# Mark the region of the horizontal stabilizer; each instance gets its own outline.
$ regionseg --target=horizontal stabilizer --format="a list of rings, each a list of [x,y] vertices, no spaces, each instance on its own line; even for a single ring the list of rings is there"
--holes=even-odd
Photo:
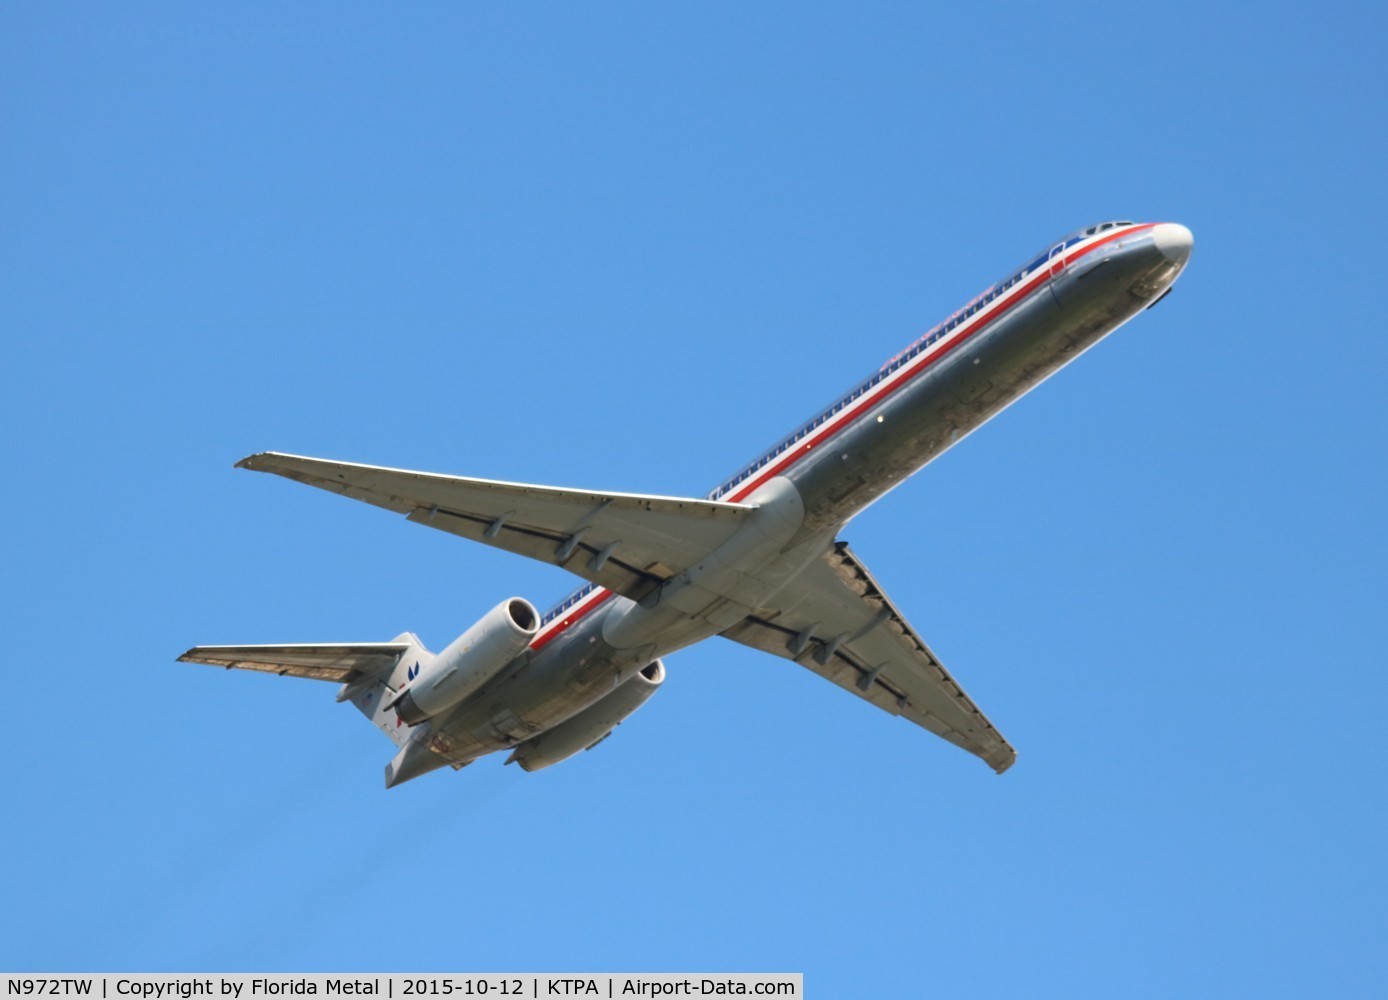
[[[188,650],[177,659],[181,662],[192,662],[342,683],[383,672],[393,666],[401,654],[411,647],[407,642],[381,643],[200,646]]]
[[[337,695],[338,702],[349,701],[399,747],[409,738],[410,728],[389,705],[398,690],[418,668],[420,662],[433,657],[412,633],[405,632],[390,642],[366,643],[323,643],[271,645],[198,646],[190,649],[177,659],[181,662],[192,662],[334,682],[342,685]]]
[[[243,458],[238,467],[275,474],[406,515],[411,521],[564,568],[581,577],[631,599],[638,601],[666,580],[693,565],[730,538],[755,508],[749,505],[699,499],[569,489],[426,473],[268,452]]]

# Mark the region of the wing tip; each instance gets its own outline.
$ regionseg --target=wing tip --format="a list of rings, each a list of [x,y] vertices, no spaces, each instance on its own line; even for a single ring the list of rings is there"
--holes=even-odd
[[[266,451],[252,454],[242,458],[233,465],[235,469],[246,469],[252,471],[264,471],[269,460],[280,457],[281,453]]]
[[[994,770],[997,775],[1001,775],[1007,771],[1016,763],[1017,753],[1011,747],[1007,747],[1000,753],[993,754],[984,759]]]

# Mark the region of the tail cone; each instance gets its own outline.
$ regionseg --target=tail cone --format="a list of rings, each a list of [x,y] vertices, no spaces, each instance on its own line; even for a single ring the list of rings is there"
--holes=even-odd
[[[449,763],[446,759],[431,750],[428,745],[427,733],[422,732],[405,743],[396,756],[385,768],[385,785],[387,789],[442,767]]]

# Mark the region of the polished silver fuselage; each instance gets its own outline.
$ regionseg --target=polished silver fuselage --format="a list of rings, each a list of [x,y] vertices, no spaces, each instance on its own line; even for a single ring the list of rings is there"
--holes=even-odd
[[[712,495],[764,507],[763,524],[726,551],[666,582],[638,603],[610,593],[540,642],[449,716],[431,723],[430,747],[456,766],[549,730],[615,688],[652,660],[731,627],[829,549],[841,528],[856,514],[1163,295],[1179,273],[1190,245],[1174,250],[1164,227],[1150,225],[1126,227],[1102,240],[1094,236],[1063,242],[993,289],[913,346],[914,357],[893,363],[786,442]]]

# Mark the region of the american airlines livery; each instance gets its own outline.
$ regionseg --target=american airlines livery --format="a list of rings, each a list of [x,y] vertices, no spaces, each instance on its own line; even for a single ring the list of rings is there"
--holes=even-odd
[[[387,788],[447,765],[457,770],[496,750],[531,772],[593,747],[656,692],[666,676],[662,657],[714,634],[794,661],[867,702],[935,733],[1002,772],[1014,763],[1015,751],[932,653],[864,564],[837,535],[854,515],[1114,330],[1167,295],[1192,253],[1192,233],[1179,223],[1106,222],[1067,236],[988,289],[702,499],[588,491],[448,476],[265,452],[247,458],[238,467],[275,474],[397,512],[411,521],[565,568],[587,583],[543,616],[522,597],[505,599],[438,654],[407,632],[388,642],[194,647],[181,660],[337,682],[337,701],[350,701],[399,747],[384,773]]]

